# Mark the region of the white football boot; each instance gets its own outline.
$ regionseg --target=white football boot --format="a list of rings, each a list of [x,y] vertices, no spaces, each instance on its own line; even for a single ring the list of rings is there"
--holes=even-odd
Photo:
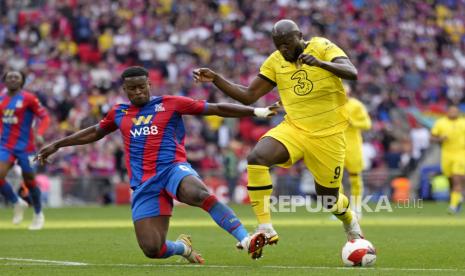
[[[41,212],[37,214],[34,213],[33,217],[32,222],[28,229],[31,230],[39,230],[43,228],[45,221],[45,220],[44,216],[42,212]]]
[[[22,199],[23,198],[18,197],[18,201],[14,204],[14,213],[12,221],[13,224],[18,224],[22,222],[23,218],[24,212],[28,207],[28,203]]]
[[[356,239],[364,239],[360,225],[356,213],[352,211],[349,212],[352,212],[352,221],[348,224],[343,224],[345,232],[346,232],[348,241]]]

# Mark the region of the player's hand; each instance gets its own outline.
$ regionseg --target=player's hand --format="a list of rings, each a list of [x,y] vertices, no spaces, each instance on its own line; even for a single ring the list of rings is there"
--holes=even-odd
[[[320,67],[322,63],[321,61],[312,55],[302,54],[300,56],[299,54],[298,60],[302,62],[304,64],[306,64],[310,66],[315,66]]]
[[[40,162],[39,163],[40,165],[44,165],[47,163],[49,163],[48,158],[48,157],[56,152],[59,148],[54,144],[50,144],[41,149],[37,155],[35,156],[34,161]]]
[[[270,109],[270,110],[278,112],[281,107],[282,109],[282,102],[280,101],[278,101],[273,104],[267,107]]]
[[[215,72],[208,68],[198,68],[194,70],[193,71],[194,80],[197,82],[213,82],[215,78],[216,74]]]
[[[281,109],[281,102],[279,101],[275,103],[274,104],[264,108],[255,108],[254,111],[255,116],[262,118],[268,118],[273,116],[277,114],[279,109],[280,107]]]

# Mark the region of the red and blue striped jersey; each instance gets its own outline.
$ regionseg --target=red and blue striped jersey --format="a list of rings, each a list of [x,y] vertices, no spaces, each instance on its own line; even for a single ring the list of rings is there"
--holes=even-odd
[[[203,113],[207,105],[206,101],[200,101],[185,97],[173,96],[163,96],[159,97],[151,97],[150,101],[142,107],[138,107],[131,104],[117,104],[109,111],[105,118],[100,121],[99,127],[109,132],[119,129],[123,139],[126,165],[128,172],[131,187],[135,187],[160,173],[165,169],[178,162],[186,162],[186,154],[184,145],[185,131],[182,115],[187,113],[193,115]]]
[[[1,144],[4,147],[11,150],[17,150],[29,152],[35,151],[34,138],[34,134],[32,128],[34,117],[37,116],[40,120],[37,131],[37,135],[43,135],[49,124],[49,117],[47,111],[43,108],[38,99],[34,94],[26,91],[21,91],[10,97],[7,93],[3,93],[0,96],[0,113],[2,118],[0,122]]]

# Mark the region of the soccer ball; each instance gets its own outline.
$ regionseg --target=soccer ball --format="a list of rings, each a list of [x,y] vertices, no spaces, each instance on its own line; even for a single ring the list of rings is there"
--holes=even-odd
[[[372,244],[368,240],[362,239],[355,239],[347,242],[342,249],[342,260],[345,266],[371,266],[375,263],[376,259],[376,250]]]

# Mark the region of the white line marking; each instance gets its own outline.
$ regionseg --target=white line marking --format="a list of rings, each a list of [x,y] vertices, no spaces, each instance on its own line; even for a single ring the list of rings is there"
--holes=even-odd
[[[98,264],[66,261],[46,260],[36,259],[20,258],[0,257],[0,260],[15,261],[15,262],[0,263],[0,266],[56,266],[92,266],[115,267],[162,267],[185,268],[207,269],[210,268],[225,268],[232,269],[236,268],[257,269],[261,268],[264,269],[291,269],[314,270],[364,270],[387,271],[416,271],[456,272],[465,272],[465,268],[419,268],[373,267],[361,268],[341,267],[319,266],[291,266],[265,265],[260,267],[241,265],[199,265],[179,264],[154,264],[150,263],[146,264],[126,264],[122,263],[118,264]]]
[[[12,261],[27,262],[40,263],[53,264],[67,266],[83,266],[88,265],[90,264],[78,262],[62,261],[48,260],[34,259],[20,258],[0,257],[0,260],[7,260]]]

